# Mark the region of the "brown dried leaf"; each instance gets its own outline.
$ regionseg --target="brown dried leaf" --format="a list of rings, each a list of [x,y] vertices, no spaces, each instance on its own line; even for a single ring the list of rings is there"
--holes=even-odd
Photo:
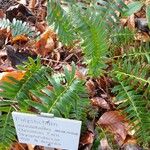
[[[125,150],[144,150],[142,148],[135,144],[128,144],[123,147],[124,149]]]
[[[10,72],[4,72],[0,74],[0,83],[2,83],[4,81],[9,82],[13,82],[7,77],[12,77],[16,79],[16,80],[20,80],[24,77],[25,73],[25,71],[14,71]]]
[[[10,20],[11,21],[15,18],[23,21],[27,21],[27,19],[29,16],[33,16],[32,12],[25,6],[23,4],[19,4],[14,6],[9,7],[9,9],[7,9],[6,14],[6,18]]]
[[[36,3],[36,0],[30,0],[29,3],[29,8],[33,11],[34,11]]]
[[[92,105],[98,107],[103,108],[109,110],[110,108],[109,104],[106,102],[106,100],[100,97],[95,97],[91,99],[91,101]]]
[[[111,148],[108,143],[107,139],[104,138],[100,140],[100,144],[99,149],[102,150],[111,150]]]
[[[96,87],[93,81],[91,79],[86,82],[86,87],[88,92],[91,97],[93,97],[96,93]]]
[[[36,52],[35,50],[36,53],[41,55],[44,56],[45,56],[49,53],[53,51],[55,47],[56,35],[49,27],[41,36],[40,40],[36,42],[38,43],[35,44],[36,48]]]
[[[2,9],[0,9],[0,19],[4,18],[4,14],[5,15]]]
[[[132,30],[136,29],[135,28],[135,17],[133,13],[128,19],[127,24],[128,28]]]
[[[125,117],[121,115],[118,111],[110,111],[105,113],[104,113],[100,118],[97,123],[99,125],[103,127],[108,129],[110,132],[114,133],[115,137],[115,138],[118,142],[119,145],[122,145],[123,144],[125,140],[127,135],[127,131],[124,123],[125,121]]]
[[[14,143],[11,147],[10,150],[28,150],[28,148],[27,144]]]
[[[36,22],[35,27],[36,25],[37,30],[41,33],[45,32],[46,25],[45,22]]]
[[[77,69],[76,68],[75,77],[78,79],[85,80],[85,76],[82,74],[82,72]],[[72,67],[68,64],[66,66],[69,71],[71,72],[72,71]]]
[[[5,43],[6,39],[10,36],[10,31],[9,33],[7,29],[0,29],[0,48],[2,48]]]
[[[88,131],[82,136],[81,135],[80,143],[82,146],[87,145],[93,143],[94,139],[94,134],[92,132]]]
[[[100,118],[98,122],[98,124],[105,125],[109,125],[124,121],[125,120],[124,116],[123,116],[117,111],[109,111],[105,113],[100,117]]]
[[[150,41],[150,37],[147,33],[143,32],[138,32],[135,36],[135,40],[142,41],[142,42],[146,42]]]
[[[113,82],[112,79],[104,76],[96,79],[96,83],[98,84],[98,88],[100,88],[104,90],[105,91],[109,90],[108,89],[112,83]]]
[[[11,43],[14,44],[19,43],[17,42],[21,43],[25,43],[29,41],[29,38],[27,36],[23,35],[18,35],[16,36],[11,39]]]

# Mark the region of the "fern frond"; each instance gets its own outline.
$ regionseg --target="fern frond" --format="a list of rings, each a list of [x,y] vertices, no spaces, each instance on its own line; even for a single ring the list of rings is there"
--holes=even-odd
[[[114,60],[112,59],[118,59],[118,62],[123,60],[127,59],[131,61],[132,61],[133,64],[136,64],[138,62],[145,64],[150,64],[150,54],[149,47],[148,43],[145,43],[143,44],[139,47],[132,47],[129,49],[124,48],[124,52],[123,53],[119,55],[115,55],[114,52],[111,51],[110,58],[110,59]],[[117,48],[115,45],[114,48]],[[124,45],[125,47],[124,43],[122,46]],[[118,41],[119,43],[119,40]]]
[[[0,148],[5,150],[6,149],[9,147],[13,140],[14,141],[16,139],[15,134],[16,136],[15,132],[15,129],[13,123],[13,121],[11,113],[14,110],[13,107],[10,106],[14,104],[12,103],[5,102],[1,100],[0,101],[0,111],[1,111],[4,113],[0,115]]]
[[[110,45],[110,36],[113,30],[112,27],[115,24],[117,27],[117,20],[119,20],[119,17],[117,16],[115,11],[117,9],[121,13],[121,9],[118,7],[119,3],[115,3],[115,2],[112,3],[104,1],[100,1],[98,6],[97,4],[98,3],[90,8],[85,9],[87,10],[79,9],[79,8],[75,6],[71,8],[72,14],[73,12],[74,23],[77,30],[78,31],[83,42],[82,43],[83,50],[85,55],[85,59],[88,65],[89,70],[89,74],[96,77],[97,76],[101,75],[103,73],[103,69],[106,67],[105,62],[106,57],[108,53],[108,49]],[[127,6],[124,4],[123,6],[123,2],[120,1],[123,7]],[[101,7],[100,3],[101,4],[103,5]]]
[[[133,48],[127,51],[123,54],[123,57],[125,57],[129,59],[131,59],[133,60],[131,61],[136,63],[136,61],[143,63],[145,63],[150,64],[150,57],[149,44],[147,43],[142,44],[141,46],[137,48]]]
[[[116,86],[115,86],[112,91],[116,93],[118,95],[116,97],[117,101],[121,101],[121,104],[119,105],[119,109],[123,110],[124,114],[126,114],[128,119],[131,121],[131,129],[136,131],[135,136],[136,134],[139,139],[139,140],[145,142],[145,143],[150,141],[150,113],[148,109],[149,102],[149,98],[150,97],[145,95],[146,92],[149,96],[149,87],[150,82],[147,78],[147,70],[146,66],[141,66],[143,65],[138,63],[135,65],[125,61],[123,65],[121,65],[117,68],[115,68],[114,73],[115,77],[113,78],[120,84]]]
[[[85,60],[88,65],[89,73],[91,75],[95,77],[100,75],[104,72],[103,71],[102,69],[106,67],[105,66],[104,60],[107,54],[107,52],[109,45],[109,41],[107,37],[107,32],[105,29],[106,24],[104,23],[106,22],[102,21],[102,17],[100,15],[96,15],[96,13],[92,13],[90,14],[88,10],[86,12],[82,10],[78,9],[74,7],[74,8],[71,9],[75,11],[72,13],[76,14],[74,19],[75,21],[76,27],[80,34],[80,36],[82,40],[82,45],[83,51],[85,55]]]
[[[19,20],[13,19],[12,24],[11,22],[11,27],[13,36],[15,36],[23,34],[30,36],[32,36],[33,35],[35,31],[31,28],[27,22],[23,22]]]
[[[11,24],[9,20],[4,18],[5,19],[1,19],[0,22],[0,28],[4,29],[10,27]]]
[[[122,79],[126,80],[128,83],[132,83],[132,86],[136,87],[136,90],[144,90],[144,91],[149,93],[150,87],[150,78],[149,80],[148,75],[149,66],[148,64],[144,64],[144,61],[143,64],[139,63],[136,62],[136,64],[132,64],[132,62],[127,60],[125,61],[124,62],[122,66],[120,62],[120,67],[115,71],[117,75],[118,73],[122,78]]]
[[[74,39],[75,39],[73,26],[72,25],[69,17],[63,9],[60,4],[60,3],[54,0],[48,0],[48,13],[47,20],[49,24],[50,25],[54,25],[54,30],[57,32],[60,39],[63,43],[67,45],[71,45],[72,44]]]
[[[34,89],[35,89],[42,86],[47,85],[47,80],[45,75],[49,70],[48,68],[44,67],[41,66],[40,63],[37,63],[37,65],[31,58],[29,63],[26,63],[26,69],[25,67],[26,72],[24,77],[23,79],[19,81],[14,79],[15,78],[10,78],[11,81],[12,79],[13,84],[11,83],[4,82],[0,87],[3,91],[4,92],[0,92],[0,96],[9,100],[19,101],[18,102],[19,104],[25,106],[26,106],[26,104],[24,100],[29,98],[29,90]]]
[[[80,80],[75,78],[75,66],[73,66],[72,72],[70,72],[66,69],[64,69],[64,78],[63,76],[61,82],[52,76],[47,76],[49,83],[52,87],[51,89],[45,88],[41,90],[37,91],[35,91],[35,90],[31,92],[39,101],[40,102],[31,101],[33,100],[28,100],[28,103],[33,107],[40,111],[49,113],[53,113],[55,116],[59,116],[67,118],[73,117],[76,118],[81,119],[81,116],[83,117],[83,115],[81,115],[84,111],[82,110],[85,109],[85,104],[86,106],[88,105],[88,101],[85,88],[84,89],[83,81]],[[71,112],[71,117],[70,115]]]
[[[2,91],[0,93],[0,97],[2,97],[4,98],[0,100],[0,112],[2,112],[2,114],[0,116],[0,148],[4,149],[10,146],[10,145],[15,139],[16,135],[13,122],[12,115],[11,116],[12,111],[17,110],[24,111],[28,111],[29,106],[25,101],[25,99],[29,99],[30,97],[30,90],[34,90],[43,87],[45,87],[48,83],[46,76],[50,71],[50,69],[45,67],[42,67],[39,60],[38,59],[35,63],[33,59],[29,58],[29,62],[26,62],[24,67],[22,66],[21,68],[25,71],[26,71],[25,75],[22,80],[19,81],[14,79],[15,78],[8,78],[13,82],[4,82],[0,87],[0,88]]]
[[[94,3],[94,8],[96,8],[99,14],[100,12],[100,15],[105,16],[106,21],[111,25],[114,25],[112,24],[116,25],[116,22],[119,22],[119,18],[116,12],[116,11],[120,13],[121,15],[123,12],[123,8],[124,10],[128,9],[127,5],[122,1],[124,0],[113,0],[109,1],[103,0],[97,0],[95,4]]]
[[[112,41],[113,46],[115,47],[113,48],[117,48],[121,46],[125,46],[130,43],[133,42],[134,38],[134,32],[127,28],[119,27],[115,29],[114,34],[113,33],[110,37]]]
[[[16,20],[15,17],[11,23],[8,19],[3,18],[5,19],[1,19],[0,22],[0,28],[4,29],[5,28],[10,28],[13,36],[21,35],[24,34],[30,36],[32,36],[33,35],[35,31],[32,29],[31,28],[28,23],[20,21],[21,20]]]
[[[70,8],[69,6],[70,11],[68,13],[64,11],[62,7],[59,2],[53,0],[49,0],[48,11],[48,21],[50,25],[54,25],[56,31],[58,31],[58,34],[64,43],[69,43],[74,40],[73,39],[73,35],[75,35],[80,38],[82,42],[82,46],[84,50],[86,64],[87,62],[89,69],[89,74],[93,76],[99,76],[103,72],[103,68],[107,67],[106,66],[104,62],[105,57],[106,57],[109,46],[110,38],[109,40],[110,31],[112,31],[112,25],[114,25],[118,24],[117,19],[119,22],[119,18],[116,13],[116,10],[122,13],[122,9],[120,7],[124,8],[128,8],[127,7],[123,2],[122,0],[108,2],[106,1],[98,1],[91,3],[92,5],[88,7],[88,4],[85,10],[82,7],[78,6],[78,3],[71,3]],[[69,38],[70,42],[66,42]],[[70,18],[70,14],[71,16],[71,21]]]

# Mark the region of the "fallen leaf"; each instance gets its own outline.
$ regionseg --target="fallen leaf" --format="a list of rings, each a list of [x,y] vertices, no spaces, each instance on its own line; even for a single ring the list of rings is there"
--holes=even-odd
[[[41,33],[45,32],[46,25],[45,22],[36,22],[35,27],[36,25],[37,30]]]
[[[12,150],[27,150],[28,149],[27,144],[22,144],[15,142],[17,143],[12,144],[11,148],[9,149]]]
[[[6,12],[6,18],[10,20],[11,22],[14,18],[24,21],[28,20],[27,19],[27,17],[32,16],[33,16],[32,12],[25,6],[23,4],[19,4],[14,6],[9,7],[9,8]]]
[[[91,99],[91,104],[94,106],[102,108],[109,110],[110,108],[109,104],[106,102],[106,100],[100,97],[95,97]]]
[[[40,38],[35,45],[36,45],[36,49],[35,51],[36,53],[41,55],[44,56],[45,56],[49,53],[53,51],[55,47],[56,35],[52,30],[51,28],[48,28],[41,36]]]
[[[10,34],[7,29],[0,29],[0,50],[2,48],[5,43],[6,39],[8,38]]]
[[[86,87],[88,92],[91,97],[93,97],[96,93],[96,87],[93,81],[92,80],[93,79],[88,80],[86,83]]]
[[[29,40],[27,36],[23,35],[18,35],[16,36],[11,39],[11,43],[14,44],[19,43],[17,42],[21,43],[25,43],[29,41],[27,40]]]
[[[36,0],[30,0],[29,3],[29,8],[33,11],[34,11],[36,2]]]
[[[98,88],[100,88],[104,90],[105,91],[107,91],[110,86],[111,86],[113,82],[112,79],[104,76],[96,79],[96,83],[98,84]]]
[[[127,132],[126,127],[124,123],[125,121],[125,117],[121,115],[118,111],[107,111],[109,112],[105,112],[100,118],[97,123],[98,125],[103,127],[107,129],[111,132],[114,133],[116,139],[119,145],[122,145],[124,142],[126,138],[127,134]]]
[[[125,150],[145,150],[143,149],[137,145],[135,144],[128,144],[123,147],[124,149]]]
[[[150,36],[145,32],[139,32],[135,34],[135,40],[141,41],[144,42],[149,42],[150,40]]]
[[[8,61],[9,59],[11,63],[14,68],[16,68],[16,65],[24,64],[22,63],[28,61],[28,57],[33,57],[31,58],[36,59],[37,56],[34,54],[30,54],[29,51],[25,50],[27,51],[24,51],[20,52],[16,50],[13,46],[9,45],[5,46],[5,47],[7,54]]]
[[[13,82],[7,77],[12,77],[16,79],[16,80],[20,80],[24,77],[25,73],[25,71],[13,71],[11,72],[6,72],[0,73],[0,83],[4,81],[7,82]]]
[[[108,143],[107,139],[104,138],[100,140],[100,144],[99,149],[102,150],[111,150],[111,148]]]
[[[34,150],[34,148],[35,146],[31,144],[28,144],[28,150]]]
[[[94,139],[94,134],[92,132],[88,131],[87,132],[82,135],[84,136],[81,136],[80,143],[82,146],[87,145],[93,143]]]
[[[0,19],[4,18],[4,13],[2,9],[0,9]]]
[[[81,71],[80,72],[78,68],[77,68],[75,73],[75,77],[78,79],[85,80],[85,76],[83,75]],[[68,64],[66,66],[69,71],[71,72],[72,71],[72,67]]]
[[[135,30],[135,17],[133,13],[132,15],[128,17],[127,25],[129,29],[134,30]]]

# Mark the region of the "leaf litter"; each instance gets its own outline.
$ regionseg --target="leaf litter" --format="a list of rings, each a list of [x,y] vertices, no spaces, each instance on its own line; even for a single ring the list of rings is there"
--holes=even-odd
[[[1,72],[0,77],[0,81],[7,81],[12,82],[7,78],[8,76],[13,77],[17,80],[19,80],[23,78],[25,72],[18,71],[16,66],[22,64],[25,60],[26,62],[29,56],[35,59],[39,56],[41,57],[43,65],[51,66],[54,70],[59,72],[64,64],[71,70],[70,62],[74,61],[78,67],[78,69],[76,72],[76,78],[87,80],[85,84],[88,91],[89,97],[91,100],[91,109],[93,109],[93,114],[89,114],[89,116],[86,130],[81,134],[80,143],[80,150],[90,150],[93,145],[95,140],[97,136],[96,130],[96,126],[102,127],[103,130],[105,130],[114,136],[115,142],[119,145],[121,149],[128,150],[140,150],[141,148],[137,146],[137,142],[135,138],[131,133],[128,128],[129,124],[124,115],[116,109],[117,103],[116,105],[113,101],[114,96],[109,89],[115,84],[111,79],[105,76],[98,78],[89,78],[87,75],[87,71],[86,66],[83,62],[83,55],[80,48],[65,46],[60,43],[58,39],[57,35],[47,24],[45,19],[46,15],[46,1],[29,0],[11,1],[8,0],[4,1],[0,0],[0,17],[1,19],[5,18],[11,21],[15,18],[16,19],[27,22],[30,26],[35,28],[38,34],[31,37],[27,35],[22,34],[14,37],[10,29],[0,29],[0,70]],[[131,30],[138,30],[135,36],[135,40],[144,42],[149,40],[149,29],[147,21],[145,19],[145,12],[142,7],[142,3],[138,3],[139,7],[137,9],[133,8],[134,14],[130,16],[131,12],[127,12],[125,15],[130,15],[127,18],[122,18],[121,22],[124,26],[128,26]],[[11,146],[10,150],[43,150],[43,147],[24,144],[15,143]],[[99,141],[99,150],[109,150],[112,148],[109,144],[108,139],[105,137]],[[133,4],[132,0],[125,2],[130,6],[134,5]]]

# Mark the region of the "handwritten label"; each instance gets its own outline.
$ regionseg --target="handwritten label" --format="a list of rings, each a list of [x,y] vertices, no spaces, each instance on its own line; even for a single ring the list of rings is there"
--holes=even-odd
[[[57,148],[69,150],[77,150],[78,148],[80,134],[81,126],[81,121],[66,119],[54,117],[55,118],[46,117],[38,115],[23,113],[17,112],[13,112],[12,114],[16,130],[19,142],[22,143],[37,145],[43,146],[46,147]]]

